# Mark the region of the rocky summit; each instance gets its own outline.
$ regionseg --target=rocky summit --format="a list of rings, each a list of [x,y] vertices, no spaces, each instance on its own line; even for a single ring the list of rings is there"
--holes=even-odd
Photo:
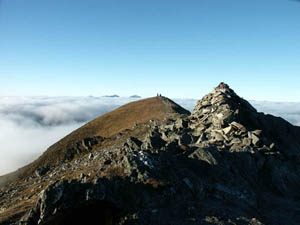
[[[162,96],[158,96],[145,104],[145,100],[135,102],[135,111],[125,105],[126,112],[121,118],[114,112],[117,123],[110,123],[112,132],[106,136],[102,136],[98,131],[103,123],[112,116],[100,117],[101,124],[91,123],[76,131],[67,137],[48,149],[45,154],[31,164],[12,174],[0,177],[2,185],[0,195],[0,224],[47,225],[88,224],[119,225],[131,224],[148,225],[166,224],[173,225],[206,224],[296,225],[300,224],[300,128],[292,125],[281,118],[257,112],[247,101],[241,98],[226,84],[220,83],[214,90],[197,102],[194,111],[190,114],[175,103]],[[161,104],[159,116],[155,116],[151,119],[151,114],[158,110],[151,110],[155,101],[155,107]],[[152,113],[147,113],[147,119],[138,120],[138,115],[145,115],[145,110]],[[135,123],[124,125],[127,117]],[[92,132],[87,128],[91,125],[98,132]],[[52,156],[52,160],[48,161],[43,159]],[[134,117],[129,112],[136,112]],[[121,132],[119,124],[124,128]]]

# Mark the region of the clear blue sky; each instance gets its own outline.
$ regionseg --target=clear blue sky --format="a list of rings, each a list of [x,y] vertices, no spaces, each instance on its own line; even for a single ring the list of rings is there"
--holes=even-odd
[[[247,99],[268,100],[300,101],[300,2],[285,0],[254,0],[250,1],[236,0],[103,0],[0,0],[0,95],[63,95],[68,96],[118,94],[124,96],[135,94],[146,96],[153,96],[158,92],[170,97],[182,97],[199,98],[208,92],[221,81],[225,81],[239,94]]]

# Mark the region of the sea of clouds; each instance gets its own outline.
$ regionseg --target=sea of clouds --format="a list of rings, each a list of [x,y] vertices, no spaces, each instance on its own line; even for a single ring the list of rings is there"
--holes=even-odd
[[[0,175],[13,171],[33,161],[52,144],[56,142],[72,131],[78,128],[88,121],[99,116],[135,99],[127,98],[82,97],[0,97]]]
[[[137,100],[134,98],[123,98],[93,97],[0,97],[0,175],[13,171],[31,162],[44,152],[47,148],[72,131],[78,128],[87,122],[126,103]],[[260,111],[282,117],[295,125],[300,125],[300,103],[294,103],[251,101],[249,102]],[[196,102],[196,99],[172,99],[176,102],[188,110],[192,111]]]

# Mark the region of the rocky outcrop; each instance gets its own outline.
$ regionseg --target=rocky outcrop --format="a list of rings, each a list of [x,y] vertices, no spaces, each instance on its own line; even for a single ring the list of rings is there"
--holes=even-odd
[[[23,211],[22,218],[15,217],[2,223],[33,225],[38,224],[95,224],[91,221],[96,221],[100,224],[233,224],[241,225],[246,224],[258,225],[263,224],[287,224],[294,225],[299,224],[300,195],[298,191],[300,187],[299,143],[300,137],[299,129],[279,118],[257,112],[248,102],[241,98],[226,84],[222,83],[198,102],[192,114],[164,120],[164,123],[149,122],[147,132],[142,140],[133,136],[127,139],[122,146],[110,146],[105,149],[93,151],[72,162],[65,162],[54,168],[41,168],[36,176],[28,178],[28,183],[2,193],[0,199],[7,199],[28,188],[38,188],[34,193],[39,193],[37,197],[29,194],[26,198],[34,200],[32,206]],[[88,151],[94,139],[87,139],[77,143]],[[18,205],[25,202],[14,200],[7,200],[6,205]],[[9,212],[9,206],[2,211]]]
[[[76,143],[73,148],[68,148],[66,153],[65,155],[65,159],[63,160],[71,160],[76,156],[74,155],[79,155],[83,153],[88,152],[92,150],[94,146],[106,139],[100,136],[93,136],[95,137],[84,138],[83,140],[76,142]]]

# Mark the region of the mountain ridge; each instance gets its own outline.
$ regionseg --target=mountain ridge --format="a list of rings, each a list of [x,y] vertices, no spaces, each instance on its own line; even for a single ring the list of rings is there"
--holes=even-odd
[[[85,153],[55,165],[36,168],[35,173],[1,189],[0,204],[4,207],[0,212],[0,225],[20,223],[28,225],[43,224],[90,224],[96,220],[102,224],[221,224],[250,224],[254,225],[269,224],[287,224],[296,225],[300,220],[299,214],[300,162],[300,130],[283,119],[259,113],[245,100],[241,98],[225,83],[220,83],[214,90],[198,101],[191,115],[184,113],[183,109],[164,97],[152,98],[162,106],[175,112],[174,117],[164,115],[158,118],[134,124],[131,128],[110,136],[103,137],[91,132],[83,140],[75,138],[79,144],[78,149],[87,147]],[[142,106],[136,115],[141,115],[144,109]],[[152,114],[156,108],[150,107]],[[100,142],[102,146],[95,142]]]
[[[75,130],[51,146],[36,160],[32,163],[20,169],[16,173],[12,172],[9,176],[14,178],[7,180],[12,180],[18,177],[22,178],[26,176],[30,176],[38,167],[50,166],[58,162],[65,160],[70,160],[77,155],[84,154],[92,150],[90,149],[92,145],[96,145],[101,142],[110,142],[110,138],[115,135],[126,130],[130,129],[139,123],[144,123],[150,120],[161,120],[168,117],[172,117],[181,114],[190,114],[190,112],[184,109],[173,101],[163,96],[150,98],[134,101],[126,104],[112,111],[98,117],[92,120],[81,127]],[[3,177],[8,177],[4,175]]]

